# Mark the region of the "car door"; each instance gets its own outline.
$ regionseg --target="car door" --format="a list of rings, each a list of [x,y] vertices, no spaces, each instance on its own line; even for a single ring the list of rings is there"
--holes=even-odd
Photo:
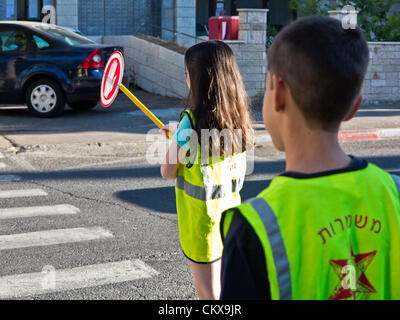
[[[0,103],[17,103],[24,102],[25,98],[22,91],[21,84],[21,79],[24,73],[30,67],[30,61],[29,54],[32,53],[33,48],[31,35],[21,28],[10,26],[0,26]]]

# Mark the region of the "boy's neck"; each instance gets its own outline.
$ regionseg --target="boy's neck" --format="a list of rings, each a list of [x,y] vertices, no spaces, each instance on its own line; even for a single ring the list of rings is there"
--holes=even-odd
[[[285,145],[286,159],[286,171],[292,171],[306,173],[315,173],[344,168],[348,166],[351,162],[351,158],[343,151],[338,142],[337,133],[333,133],[324,131],[319,131],[308,131],[301,134],[295,133],[287,137]]]

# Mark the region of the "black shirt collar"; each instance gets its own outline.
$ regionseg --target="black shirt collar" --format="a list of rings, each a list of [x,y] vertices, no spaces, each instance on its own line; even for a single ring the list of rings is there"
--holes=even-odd
[[[280,176],[293,178],[300,179],[305,179],[314,178],[332,175],[349,172],[356,171],[364,169],[368,166],[368,162],[366,161],[350,155],[350,156],[352,160],[350,164],[346,167],[344,168],[331,170],[309,174],[300,172],[290,171],[285,172],[279,175]]]

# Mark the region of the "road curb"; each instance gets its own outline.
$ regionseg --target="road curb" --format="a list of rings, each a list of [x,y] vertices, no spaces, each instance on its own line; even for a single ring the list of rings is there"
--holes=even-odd
[[[6,138],[5,137],[5,136],[0,135],[0,149],[8,148],[13,147],[12,143]]]
[[[354,140],[376,140],[383,139],[387,138],[400,137],[400,128],[389,128],[387,129],[364,130],[354,131],[341,131],[339,134],[339,140],[343,141]]]
[[[348,141],[371,140],[378,140],[390,138],[400,137],[400,128],[390,128],[386,129],[364,130],[352,130],[340,131],[338,136],[340,141],[344,141],[348,142]],[[256,135],[255,139],[256,145],[263,145],[271,143],[273,138],[267,133],[265,134]]]
[[[139,141],[121,142],[110,142],[112,141],[104,142],[89,143],[57,144],[52,144],[29,146],[16,146],[3,136],[0,135],[0,152],[12,152],[16,153],[22,150],[32,151],[39,148],[43,150],[61,147],[80,147],[85,146],[89,147],[112,146],[117,146],[132,145],[133,147],[139,145],[143,148],[154,143],[150,141],[146,142],[143,138]],[[364,130],[348,130],[339,132],[339,140],[344,142],[366,140],[380,140],[400,137],[400,128],[390,128],[386,129]],[[263,134],[257,134],[255,137],[255,142],[257,146],[269,145],[272,144],[272,137],[267,133]]]

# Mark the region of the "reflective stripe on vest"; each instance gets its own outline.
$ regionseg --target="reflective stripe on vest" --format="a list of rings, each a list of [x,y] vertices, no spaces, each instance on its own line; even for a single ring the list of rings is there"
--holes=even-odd
[[[222,223],[222,234],[226,236],[233,216],[239,211],[253,229],[263,248],[270,291],[273,299],[400,299],[400,268],[400,225],[400,177],[391,175],[374,165],[366,164],[356,170],[338,174],[326,175],[304,179],[298,179],[282,176],[275,177],[269,187],[260,193],[258,197],[240,205],[237,210],[230,210],[225,214]],[[347,272],[347,266],[352,266],[352,273]],[[350,279],[355,287],[348,287]]]
[[[216,159],[212,157],[202,161],[200,144],[196,141],[197,154],[189,165],[179,165],[175,187],[176,197],[176,204],[181,246],[184,253],[191,260],[198,263],[209,263],[221,258],[223,246],[219,230],[220,219],[223,211],[229,208],[237,206],[241,203],[240,194],[244,181],[246,170],[246,152]],[[195,119],[191,111],[186,109],[185,113],[191,120],[192,129],[194,129]]]
[[[185,180],[183,176],[177,176],[176,187],[177,188],[184,191],[187,195],[191,197],[202,201],[206,201],[218,199],[227,197],[229,194],[233,193],[238,192],[243,188],[244,178],[236,179],[231,181],[232,183],[225,184],[221,185],[200,187],[192,184]]]
[[[285,246],[275,214],[266,201],[262,198],[255,198],[249,201],[249,202],[257,213],[262,221],[269,239],[276,269],[278,282],[280,299],[283,300],[292,300],[292,295],[291,280],[290,267]]]
[[[393,178],[398,190],[399,194],[400,197],[400,177],[395,175],[392,175]]]

